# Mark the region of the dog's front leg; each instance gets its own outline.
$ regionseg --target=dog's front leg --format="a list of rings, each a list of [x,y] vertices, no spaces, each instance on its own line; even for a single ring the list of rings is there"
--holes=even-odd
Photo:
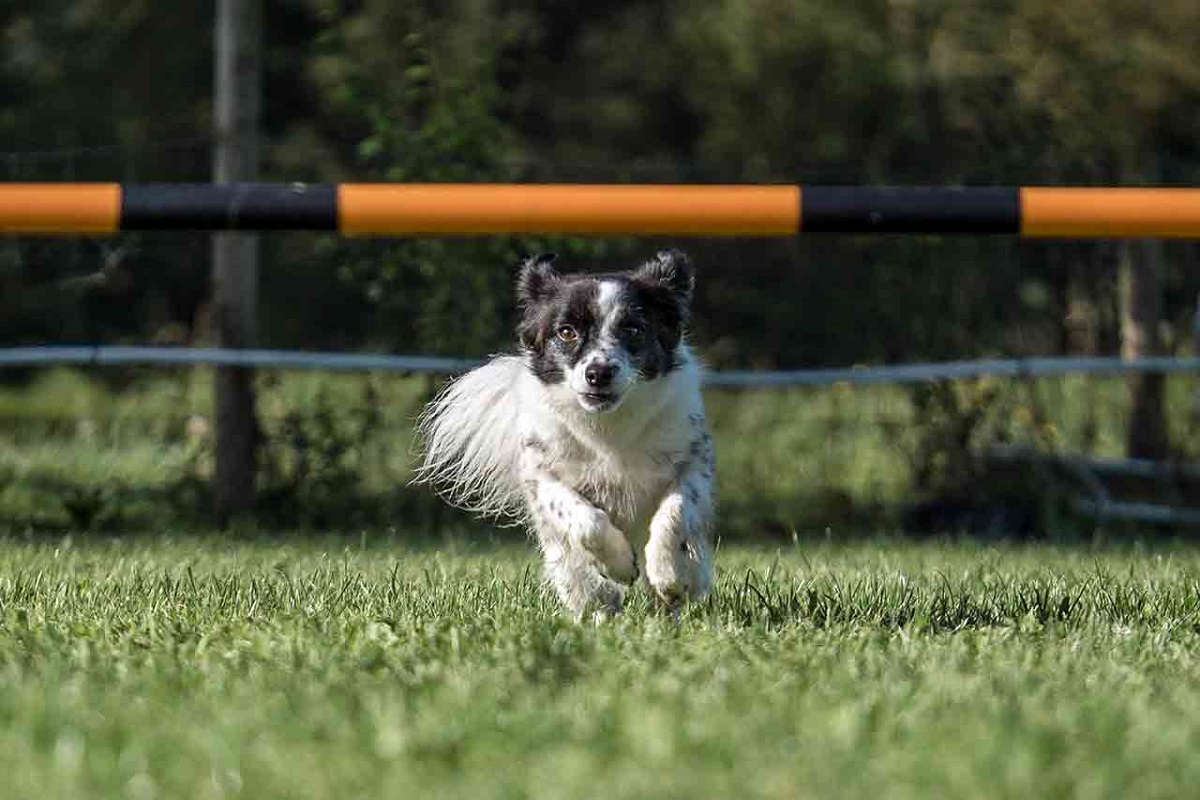
[[[550,476],[544,475],[533,481],[534,502],[530,504],[537,522],[544,523],[547,529],[561,532],[569,544],[590,553],[606,576],[625,583],[632,583],[638,573],[634,554],[624,533],[613,525],[607,513],[591,504],[577,492]]]
[[[544,471],[525,480],[528,506],[544,557],[547,576],[562,601],[579,619],[592,612],[605,616],[620,611],[626,584],[633,583],[638,573],[636,558],[623,532],[613,525],[606,512],[592,505],[574,490]]]
[[[711,437],[704,433],[691,447],[689,459],[682,467],[678,477],[660,503],[651,521],[649,538],[645,554],[646,579],[659,601],[673,611],[686,600],[703,598],[711,591],[713,576],[712,548],[714,461]]]

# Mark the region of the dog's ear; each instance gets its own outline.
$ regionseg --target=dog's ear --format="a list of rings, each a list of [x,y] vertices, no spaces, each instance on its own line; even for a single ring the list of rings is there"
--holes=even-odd
[[[559,281],[559,275],[552,265],[556,258],[554,253],[533,255],[522,263],[517,283],[517,300],[522,307],[529,307],[544,299],[553,293]]]
[[[690,260],[682,251],[672,249],[661,251],[634,272],[634,279],[661,285],[671,290],[684,305],[690,302],[695,282],[694,270]]]

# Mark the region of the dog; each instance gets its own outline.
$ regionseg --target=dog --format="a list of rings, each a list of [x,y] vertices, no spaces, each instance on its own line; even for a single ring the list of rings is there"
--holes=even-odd
[[[714,450],[701,395],[701,366],[685,341],[695,280],[693,267],[683,252],[663,251],[631,271],[602,274],[564,274],[555,270],[553,254],[524,260],[517,283],[519,354],[498,356],[450,383],[426,408],[417,424],[424,452],[415,480],[435,486],[450,503],[486,516],[528,526],[539,544],[547,582],[576,620],[609,618],[621,610],[627,589],[641,577],[660,606],[675,616],[686,601],[706,597],[713,584]]]

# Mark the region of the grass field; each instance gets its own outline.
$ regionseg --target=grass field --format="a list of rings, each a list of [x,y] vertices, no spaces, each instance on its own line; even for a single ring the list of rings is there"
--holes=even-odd
[[[19,798],[682,797],[1191,797],[1200,783],[1200,552],[1186,547],[1105,549],[879,541],[799,543],[784,550],[725,547],[716,597],[687,611],[677,626],[650,612],[639,594],[622,620],[601,627],[573,625],[540,591],[532,555],[524,546],[455,540],[416,546],[380,535],[345,538],[181,536],[0,541],[0,795]]]

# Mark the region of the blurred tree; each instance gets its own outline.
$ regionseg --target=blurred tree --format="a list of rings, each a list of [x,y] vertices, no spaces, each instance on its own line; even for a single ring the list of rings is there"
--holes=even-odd
[[[159,142],[206,138],[210,83],[212,4],[195,0],[181,0],[168,7],[115,0],[11,0],[0,7],[0,99],[0,140],[4,151],[35,151],[117,145],[139,150],[139,165],[150,170],[170,168],[175,174],[204,179],[208,164],[196,164],[186,174],[179,164],[170,164],[177,156],[154,147]],[[111,152],[84,151],[49,165],[61,169],[57,179],[112,179]]]
[[[322,29],[314,44],[309,76],[320,109],[344,131],[354,150],[346,165],[359,180],[414,181],[472,181],[507,180],[513,177],[507,165],[514,137],[497,116],[498,95],[494,74],[494,47],[487,35],[489,14],[485,4],[463,2],[440,5],[366,3],[355,9],[328,2],[317,7]],[[365,335],[393,348],[439,353],[475,353],[481,346],[494,347],[512,309],[510,278],[503,267],[517,261],[511,242],[491,238],[466,240],[413,239],[351,244],[333,250],[338,277],[360,294],[360,302],[373,312],[374,323]]]
[[[209,166],[206,143],[210,85],[211,3],[184,0],[166,9],[150,4],[132,4],[110,0],[14,0],[0,5],[0,180],[206,180]],[[11,239],[0,245],[0,342],[88,341],[99,335],[160,339],[167,328],[190,328],[203,293],[205,265],[191,255],[196,237],[174,235],[169,247],[160,247],[163,237],[141,237],[125,262],[131,281],[103,281],[107,245],[87,241]],[[188,317],[173,312],[184,307],[192,311]]]

